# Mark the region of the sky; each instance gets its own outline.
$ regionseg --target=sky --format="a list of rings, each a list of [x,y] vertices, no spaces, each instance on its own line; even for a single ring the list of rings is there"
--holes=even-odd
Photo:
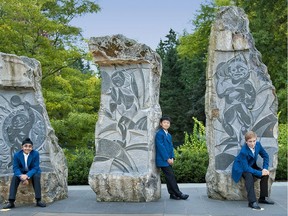
[[[71,25],[79,27],[83,30],[82,34],[84,38],[89,39],[92,37],[98,37],[110,35],[121,34],[128,38],[136,40],[138,43],[142,43],[147,45],[154,50],[156,49],[161,39],[166,40],[165,36],[169,34],[169,30],[172,29],[178,34],[182,35],[184,28],[188,33],[192,33],[193,26],[191,22],[195,17],[196,11],[200,9],[200,4],[205,2],[205,0],[177,0],[179,1],[171,0],[98,0],[94,1],[102,8],[100,12],[93,14],[88,14],[84,16],[73,19]]]

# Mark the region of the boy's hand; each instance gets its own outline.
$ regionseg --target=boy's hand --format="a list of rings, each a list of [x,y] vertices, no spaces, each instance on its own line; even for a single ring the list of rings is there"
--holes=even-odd
[[[22,181],[22,184],[25,185],[29,185],[29,182],[27,178],[26,180]]]
[[[28,180],[28,176],[26,174],[22,174],[20,177],[20,178],[22,181],[27,180]]]
[[[170,158],[166,161],[170,164],[168,165],[172,165],[174,162],[173,158]]]
[[[262,172],[262,176],[264,176],[269,175],[269,171],[267,169],[263,169]]]

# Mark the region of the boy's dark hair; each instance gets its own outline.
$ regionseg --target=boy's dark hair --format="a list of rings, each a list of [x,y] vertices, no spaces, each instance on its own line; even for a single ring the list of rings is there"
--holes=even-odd
[[[171,118],[168,116],[162,116],[160,119],[160,123],[165,120],[169,121],[170,122],[171,122]]]
[[[27,139],[23,140],[22,145],[29,143],[29,144],[33,145],[33,142],[29,139],[31,138],[25,138]]]

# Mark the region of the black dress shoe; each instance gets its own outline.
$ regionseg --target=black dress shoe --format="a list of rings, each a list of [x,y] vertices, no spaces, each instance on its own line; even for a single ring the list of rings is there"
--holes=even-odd
[[[3,209],[10,209],[15,207],[15,204],[10,202],[5,206],[4,205]]]
[[[254,202],[250,203],[247,205],[253,209],[257,210],[261,210],[260,206],[256,203],[258,202]]]
[[[273,205],[274,204],[274,200],[273,202],[272,200],[268,198],[264,198],[263,200],[263,198],[259,198],[258,202],[261,203],[265,204],[269,204]]]
[[[180,199],[184,200],[188,199],[189,195],[185,194],[181,194],[180,197]]]
[[[170,194],[170,199],[178,200],[182,199],[181,198],[173,194]]]
[[[46,204],[40,201],[37,201],[36,206],[41,207],[46,207]]]

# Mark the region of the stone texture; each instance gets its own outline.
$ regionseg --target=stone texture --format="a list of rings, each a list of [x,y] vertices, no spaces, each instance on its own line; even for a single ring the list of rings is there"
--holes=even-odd
[[[58,140],[50,123],[45,106],[41,90],[41,85],[42,73],[40,63],[34,59],[2,53],[0,53],[0,146],[0,202],[8,199],[11,179],[13,175],[12,165],[14,153],[21,149],[21,143],[26,137],[30,137],[34,144],[34,149],[38,150],[40,154],[40,167],[42,171],[41,181],[42,185],[42,199],[48,203],[61,199],[66,198],[68,193],[67,184],[67,177],[68,173],[65,156],[58,144]],[[34,191],[31,184],[27,187],[20,185],[16,199],[16,203],[30,203],[34,201]]]
[[[269,192],[275,176],[275,172],[277,165],[277,157],[278,145],[277,141],[278,131],[277,108],[278,104],[276,94],[266,67],[261,59],[261,55],[255,46],[253,38],[249,30],[249,21],[243,10],[233,6],[230,7],[221,7],[213,24],[210,39],[208,64],[206,76],[206,94],[205,98],[206,126],[206,134],[209,157],[209,166],[206,174],[207,192],[210,198],[220,199],[239,200],[246,199],[246,191],[244,187],[243,179],[237,184],[231,180],[231,171],[234,159],[239,152],[241,147],[245,142],[244,135],[248,130],[252,130],[256,132],[260,141],[270,156],[270,169]],[[257,163],[262,166],[261,156]],[[257,195],[259,192],[259,186],[256,187]]]
[[[101,72],[102,81],[101,100],[101,105],[98,118],[96,125],[96,155],[90,169],[89,178],[89,183],[91,187],[96,193],[97,201],[113,201],[146,202],[156,200],[160,198],[161,188],[159,172],[155,165],[155,156],[154,137],[158,122],[161,115],[161,110],[159,104],[159,98],[160,78],[162,69],[161,60],[158,54],[145,45],[136,42],[121,35],[114,35],[103,37],[91,38],[89,42],[89,48],[93,55],[95,61],[98,65]]]

